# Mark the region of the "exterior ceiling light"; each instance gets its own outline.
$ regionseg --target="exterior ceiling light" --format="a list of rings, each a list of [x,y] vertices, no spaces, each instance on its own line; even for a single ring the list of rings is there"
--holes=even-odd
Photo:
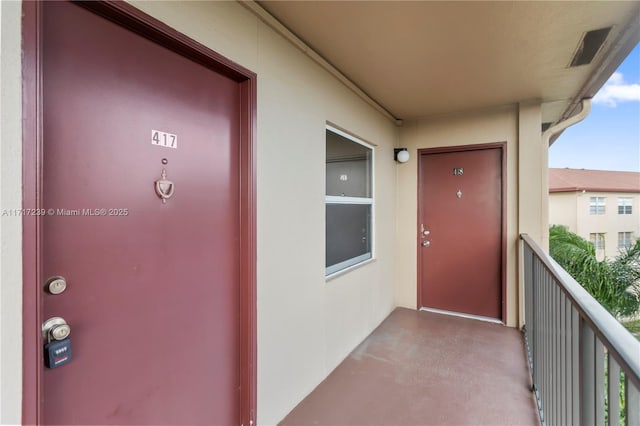
[[[400,163],[405,163],[409,160],[410,156],[408,151],[407,148],[394,148],[394,160]]]

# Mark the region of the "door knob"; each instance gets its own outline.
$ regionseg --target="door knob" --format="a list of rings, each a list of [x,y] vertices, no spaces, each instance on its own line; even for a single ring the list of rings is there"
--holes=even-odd
[[[51,369],[59,367],[70,362],[72,358],[70,334],[70,327],[63,318],[57,317],[51,317],[42,324],[42,334],[46,341],[43,348],[44,352],[44,363],[47,368]]]
[[[66,339],[70,334],[70,327],[63,318],[59,317],[52,317],[45,321],[42,325],[42,332],[43,338],[47,339],[47,341],[57,340],[58,341]]]
[[[424,240],[426,241],[422,241],[422,246],[425,247],[429,247],[430,245],[430,241],[428,241]]]

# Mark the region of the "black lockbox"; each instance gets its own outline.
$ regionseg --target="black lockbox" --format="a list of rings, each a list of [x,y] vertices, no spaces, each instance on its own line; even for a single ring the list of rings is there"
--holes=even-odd
[[[45,366],[50,369],[58,367],[70,362],[72,357],[71,348],[71,340],[68,338],[63,340],[50,342],[44,345],[44,350]]]

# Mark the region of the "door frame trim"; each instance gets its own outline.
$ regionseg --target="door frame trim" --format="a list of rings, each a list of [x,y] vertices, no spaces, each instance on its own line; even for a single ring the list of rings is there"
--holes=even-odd
[[[421,218],[423,214],[421,200],[421,195],[423,191],[423,178],[424,172],[422,168],[422,157],[427,155],[445,153],[452,153],[481,150],[496,149],[500,149],[501,155],[501,247],[501,318],[499,319],[503,324],[507,324],[506,287],[507,247],[507,169],[507,142],[495,142],[482,144],[426,148],[418,149],[418,171],[417,175],[418,181],[417,186],[418,190],[417,197],[418,208],[417,211],[416,236],[417,278],[417,309],[421,309],[421,298],[422,286],[421,280],[423,264],[420,254],[420,247],[421,241],[419,233]]]
[[[243,425],[256,424],[257,394],[257,325],[256,296],[256,167],[257,77],[255,73],[235,63],[129,4],[119,1],[101,1],[97,2],[78,2],[79,5],[133,32],[232,79],[240,84],[241,109],[240,114],[240,162],[239,166],[240,184],[240,284],[240,363],[241,369],[240,420]],[[38,209],[42,207],[42,62],[42,2],[23,1],[22,6],[23,15],[22,22],[22,112],[23,116],[22,155],[23,209]],[[23,216],[22,225],[23,318],[22,367],[22,424],[41,424],[41,377],[43,367],[41,349],[40,318],[42,298],[41,247],[42,224],[39,216]]]

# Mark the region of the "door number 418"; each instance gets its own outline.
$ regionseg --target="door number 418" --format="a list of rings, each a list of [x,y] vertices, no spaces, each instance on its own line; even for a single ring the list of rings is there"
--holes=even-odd
[[[177,149],[177,135],[155,130],[152,130],[152,138],[151,143],[154,145],[171,148]]]

